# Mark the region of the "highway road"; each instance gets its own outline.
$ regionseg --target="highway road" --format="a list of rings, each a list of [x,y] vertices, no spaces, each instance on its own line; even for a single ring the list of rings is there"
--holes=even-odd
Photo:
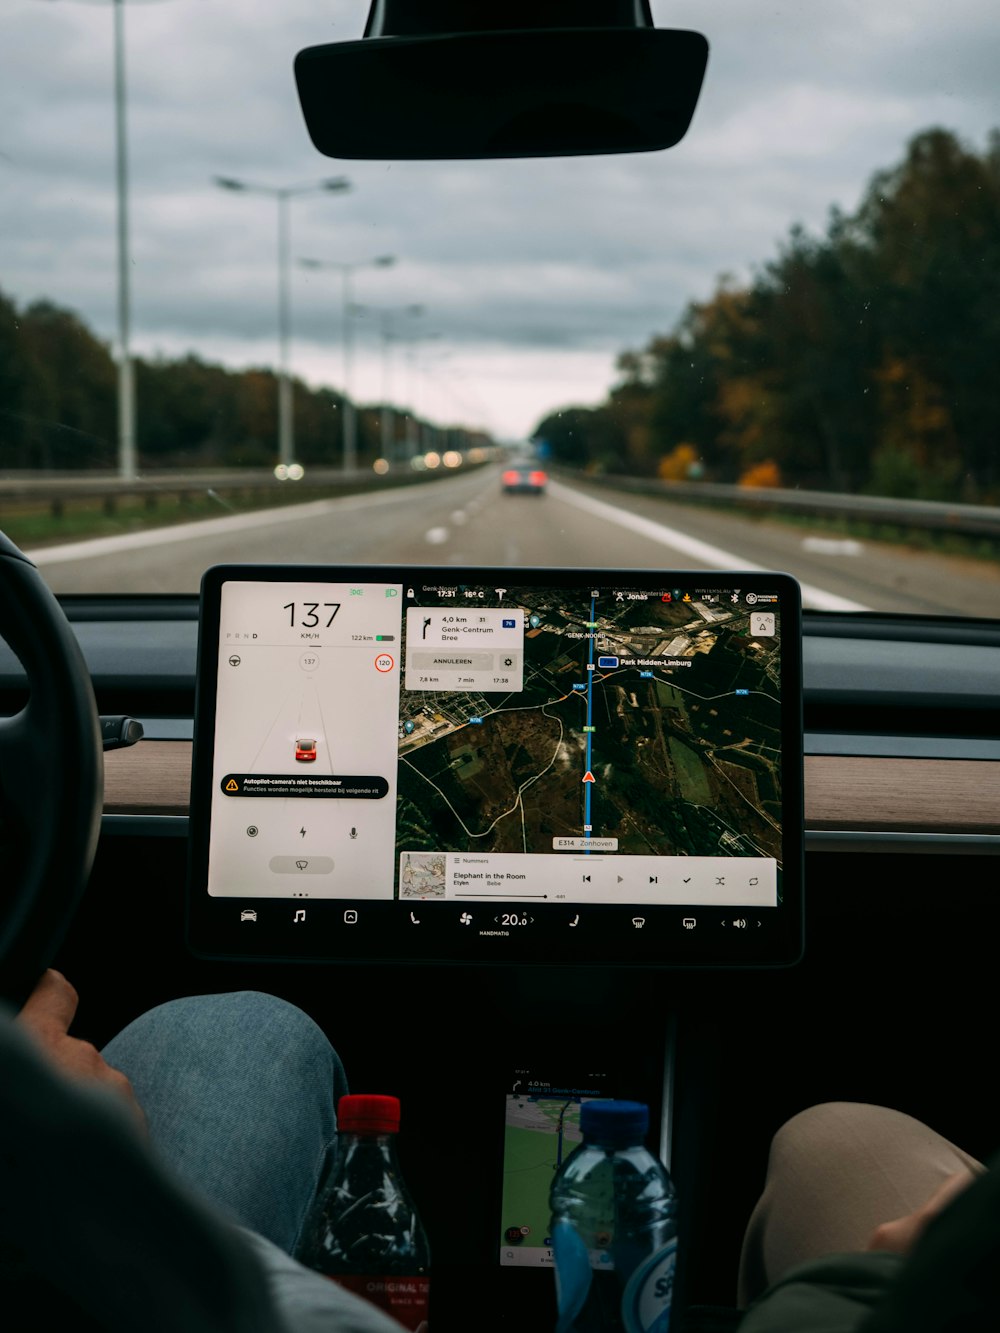
[[[498,468],[491,466],[418,486],[228,516],[30,552],[56,593],[189,593],[197,591],[202,571],[211,564],[251,562],[350,564],[419,563],[423,564],[688,569],[775,569],[791,573],[802,583],[804,604],[811,609],[995,616],[1000,602],[1000,564],[934,555],[874,542],[836,539],[821,529],[747,517],[616,491],[593,483],[554,481],[544,496],[501,494]]]

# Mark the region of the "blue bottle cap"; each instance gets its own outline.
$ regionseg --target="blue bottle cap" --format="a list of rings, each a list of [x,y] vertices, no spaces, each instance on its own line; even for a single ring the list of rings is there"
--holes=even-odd
[[[649,1126],[649,1107],[644,1103],[622,1100],[591,1100],[581,1104],[580,1123],[583,1140],[617,1146],[637,1145],[643,1143]]]

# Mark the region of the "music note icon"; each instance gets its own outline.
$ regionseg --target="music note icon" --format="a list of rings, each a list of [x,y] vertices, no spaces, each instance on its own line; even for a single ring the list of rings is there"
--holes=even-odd
[[[304,922],[306,916],[305,909],[297,909],[294,914],[293,923]]]

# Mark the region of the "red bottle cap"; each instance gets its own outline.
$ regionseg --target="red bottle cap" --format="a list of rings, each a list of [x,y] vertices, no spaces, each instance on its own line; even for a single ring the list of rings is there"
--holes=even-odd
[[[400,1100],[395,1096],[371,1094],[350,1094],[342,1097],[337,1105],[338,1129],[343,1132],[376,1134],[398,1132],[400,1123]]]

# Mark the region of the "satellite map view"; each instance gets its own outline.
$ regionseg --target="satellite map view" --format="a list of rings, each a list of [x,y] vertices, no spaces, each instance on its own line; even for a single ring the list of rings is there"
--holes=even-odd
[[[666,593],[601,590],[596,598],[564,589],[506,590],[506,604],[524,618],[523,687],[520,691],[401,691],[396,852],[402,853],[401,886],[427,877],[426,852],[545,852],[584,845],[621,855],[774,857],[780,862],[780,614],[776,597],[725,590]]]

